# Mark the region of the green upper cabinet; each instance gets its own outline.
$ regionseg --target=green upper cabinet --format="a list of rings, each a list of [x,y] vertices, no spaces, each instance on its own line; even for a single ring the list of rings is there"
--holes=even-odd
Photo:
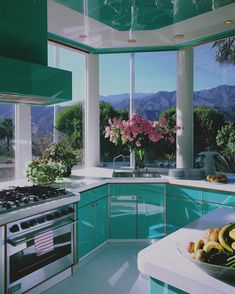
[[[192,222],[202,216],[202,191],[199,189],[189,188],[181,186],[167,185],[166,188],[166,233],[169,234],[175,231]]]
[[[0,55],[3,56],[17,59],[40,64],[47,65],[47,0],[5,0],[0,2],[0,39],[1,37]]]
[[[111,239],[136,239],[137,237],[137,196],[133,194],[134,195],[123,195],[111,196]]]

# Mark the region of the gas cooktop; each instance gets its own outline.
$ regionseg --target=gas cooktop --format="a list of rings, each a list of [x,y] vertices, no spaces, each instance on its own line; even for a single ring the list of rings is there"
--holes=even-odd
[[[28,205],[33,204],[37,204],[42,202],[46,200],[51,200],[57,197],[70,195],[71,193],[64,189],[46,186],[34,185],[32,186],[16,187],[10,188],[12,189],[7,189],[0,191],[0,213],[12,209],[22,208]]]

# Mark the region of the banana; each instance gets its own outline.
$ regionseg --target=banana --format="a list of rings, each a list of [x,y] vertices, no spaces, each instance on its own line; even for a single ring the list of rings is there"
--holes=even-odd
[[[231,245],[231,246],[235,251],[235,240]]]
[[[229,235],[231,239],[235,240],[235,228],[229,231]]]
[[[196,241],[194,245],[194,252],[195,254],[198,249],[202,249],[204,245],[204,241],[200,239],[201,240]]]
[[[224,248],[225,249],[230,252],[231,252],[235,251],[233,249],[228,242],[228,238],[229,238],[228,232],[235,227],[235,224],[230,224],[225,226],[220,230],[219,234],[218,239],[220,243]]]
[[[219,250],[220,251],[224,251],[224,250],[223,246],[219,243],[215,241],[210,241],[208,242],[204,245],[203,250],[207,252],[207,253],[211,251],[213,249]]]

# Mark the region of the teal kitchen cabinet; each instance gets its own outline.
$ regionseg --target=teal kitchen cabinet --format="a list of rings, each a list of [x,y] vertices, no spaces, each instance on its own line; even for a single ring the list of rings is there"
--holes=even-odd
[[[166,191],[166,233],[169,234],[196,220],[197,219],[202,216],[202,191],[198,189],[181,187],[182,186],[178,186],[168,185]]]
[[[230,206],[235,207],[235,191],[234,193],[230,192],[217,191],[213,190],[206,190],[208,191],[204,191],[202,195],[202,200],[205,202],[218,203],[216,204],[226,205]]]
[[[85,191],[80,193],[80,201],[78,202],[78,206],[79,208],[84,206],[95,201],[105,197],[109,195],[109,189],[108,185],[102,185],[102,186]]]
[[[230,192],[216,191],[210,190],[206,190],[208,191],[204,191],[202,197],[203,200],[202,205],[202,211],[203,215],[209,213],[209,212],[219,208],[225,208],[235,210],[235,193]]]
[[[95,247],[99,246],[100,245],[106,241],[109,237],[109,201],[108,197],[107,197],[100,199],[101,200],[95,202],[95,208],[94,206],[95,214]]]
[[[150,239],[161,238],[165,235],[164,214],[164,193],[155,192],[153,187],[152,191],[148,191],[148,193],[141,191],[142,195],[138,195],[138,239]]]
[[[78,212],[79,216],[78,231],[78,254],[79,258],[80,258],[85,255],[89,252],[94,249],[94,213],[93,204],[90,204],[79,209]]]
[[[111,238],[116,239],[148,239],[161,238],[164,234],[164,184],[113,184],[111,187]]]
[[[204,215],[210,212],[211,211],[212,211],[219,208],[223,208],[235,210],[235,207],[226,205],[222,205],[218,203],[203,202],[202,205],[202,211],[203,215]]]
[[[116,196],[111,196],[111,239],[136,239],[137,237],[137,196],[135,195],[118,195]]]
[[[104,197],[104,198],[89,204],[78,209],[78,216],[79,220],[78,227],[78,232],[77,236],[78,240],[78,255],[80,259],[82,257],[98,246],[106,241],[109,237],[109,225],[108,202],[108,197]]]
[[[150,289],[149,293],[152,294],[188,294],[188,293],[184,291],[174,287],[161,281],[155,279],[151,277],[150,278]]]

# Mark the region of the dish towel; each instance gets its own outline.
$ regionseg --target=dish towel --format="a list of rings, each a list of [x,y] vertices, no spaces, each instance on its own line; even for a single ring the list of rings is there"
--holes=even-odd
[[[40,256],[49,252],[53,250],[54,250],[54,244],[53,235],[53,231],[48,231],[46,232],[41,234],[34,237],[34,242],[37,256]]]

